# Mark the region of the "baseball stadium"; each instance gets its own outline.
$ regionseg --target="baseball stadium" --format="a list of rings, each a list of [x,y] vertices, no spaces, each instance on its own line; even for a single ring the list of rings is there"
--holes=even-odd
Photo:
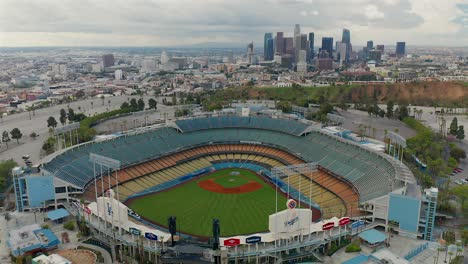
[[[176,216],[178,236],[206,240],[213,236],[212,221],[218,219],[221,227],[219,235],[223,238],[238,238],[242,241],[248,236],[256,235],[262,238],[262,242],[271,242],[279,239],[271,235],[271,216],[287,209],[286,202],[292,199],[297,202],[296,209],[312,212],[308,225],[336,222],[343,218],[360,219],[364,216],[363,205],[405,187],[412,175],[408,168],[397,159],[381,152],[366,148],[360,144],[323,132],[320,125],[303,119],[294,119],[275,116],[244,116],[231,114],[176,119],[148,129],[126,133],[103,141],[86,143],[70,148],[48,157],[42,168],[71,188],[68,197],[85,200],[94,215],[111,209],[99,209],[99,200],[107,193],[112,193],[112,199],[119,201],[118,209],[128,208],[128,223],[123,224],[121,220],[110,220],[121,224],[120,228],[128,232],[129,226],[135,224],[160,236],[168,233],[168,217]],[[119,168],[95,163],[90,159],[90,155],[102,156],[119,162]],[[310,170],[294,170],[302,164],[310,164]],[[290,173],[277,173],[278,168],[290,168]],[[312,240],[312,225],[307,232]],[[273,242],[276,248],[282,242]],[[236,254],[231,250],[228,257]]]

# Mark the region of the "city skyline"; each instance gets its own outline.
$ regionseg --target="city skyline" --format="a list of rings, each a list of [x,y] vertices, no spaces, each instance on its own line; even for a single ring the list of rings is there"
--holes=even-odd
[[[294,24],[301,24],[301,32],[314,32],[316,37],[315,46],[325,35],[341,40],[342,28],[349,29],[352,33],[352,42],[359,46],[371,39],[378,43],[392,46],[396,41],[403,40],[415,46],[465,46],[468,41],[468,5],[460,0],[453,0],[441,2],[433,0],[427,1],[387,0],[379,2],[364,0],[336,0],[332,1],[314,0],[268,0],[249,2],[228,3],[210,0],[195,4],[189,1],[143,0],[133,2],[130,7],[126,1],[76,3],[72,2],[52,0],[37,2],[0,0],[0,47],[31,46],[149,46],[160,47],[187,46],[208,43],[216,43],[230,45],[244,45],[252,40],[256,43],[262,43],[264,32],[293,32]]]

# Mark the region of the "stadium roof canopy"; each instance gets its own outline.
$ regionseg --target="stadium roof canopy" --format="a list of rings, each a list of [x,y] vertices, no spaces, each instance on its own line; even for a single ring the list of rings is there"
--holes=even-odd
[[[365,231],[360,234],[359,235],[360,238],[364,240],[368,243],[373,245],[375,244],[382,243],[387,237],[385,234],[374,229],[370,229]]]
[[[69,212],[66,210],[62,208],[56,210],[54,210],[47,213],[47,217],[52,220],[54,221],[69,216]]]

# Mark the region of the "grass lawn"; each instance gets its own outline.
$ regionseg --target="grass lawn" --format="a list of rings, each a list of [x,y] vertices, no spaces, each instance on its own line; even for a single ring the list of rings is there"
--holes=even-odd
[[[228,236],[253,233],[268,230],[268,216],[275,212],[275,189],[265,183],[256,173],[249,170],[235,168],[220,170],[170,190],[143,197],[130,202],[128,206],[140,215],[156,223],[167,226],[167,217],[172,216],[177,216],[177,229],[190,234],[207,237],[212,236],[212,219],[219,218],[222,236]],[[197,182],[213,178],[216,183],[228,188],[240,186],[253,180],[259,182],[263,187],[257,191],[239,194],[226,194],[211,192],[199,187]],[[286,198],[278,194],[278,212],[285,209]],[[239,175],[232,175],[231,172],[239,172]]]

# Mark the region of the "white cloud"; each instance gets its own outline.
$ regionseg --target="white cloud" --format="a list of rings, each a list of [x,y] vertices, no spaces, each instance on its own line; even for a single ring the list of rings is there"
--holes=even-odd
[[[240,0],[234,1],[212,0],[195,1],[191,0],[48,0],[35,1],[27,0],[0,0],[0,45],[6,46],[27,45],[33,46],[40,45],[119,45],[123,46],[136,45],[162,46],[210,42],[243,43],[247,40],[262,42],[264,32],[284,31],[286,35],[291,35],[295,24],[300,22],[303,32],[316,32],[317,44],[322,36],[333,36],[341,39],[341,29],[345,27],[351,29],[353,45],[363,45],[367,39],[374,39],[376,43],[392,44],[397,40],[405,40],[410,44],[431,44],[434,38],[429,36],[444,34],[444,41],[453,45],[464,45],[466,38],[462,38],[459,33],[463,25],[453,21],[462,21],[464,15],[455,5],[467,0],[295,0]]]
[[[377,19],[381,19],[385,17],[385,14],[379,10],[377,6],[373,5],[366,5],[364,9],[364,14],[368,19],[373,20]]]

